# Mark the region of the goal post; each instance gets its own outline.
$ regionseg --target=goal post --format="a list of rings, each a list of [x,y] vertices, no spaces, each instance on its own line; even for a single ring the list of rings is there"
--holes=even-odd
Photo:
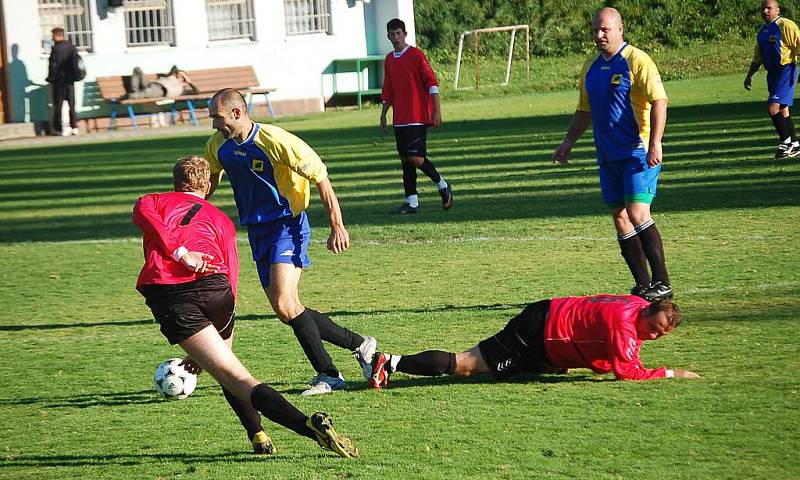
[[[475,89],[479,89],[480,77],[480,35],[484,33],[503,32],[510,31],[509,50],[506,66],[506,71],[505,80],[502,86],[507,86],[510,81],[510,75],[514,48],[517,30],[524,30],[526,39],[526,53],[525,57],[526,61],[527,76],[528,82],[530,79],[530,46],[529,25],[514,25],[512,26],[507,26],[484,28],[465,31],[460,35],[458,49],[454,89],[458,90],[464,42],[466,36],[472,35],[474,53],[475,55]]]

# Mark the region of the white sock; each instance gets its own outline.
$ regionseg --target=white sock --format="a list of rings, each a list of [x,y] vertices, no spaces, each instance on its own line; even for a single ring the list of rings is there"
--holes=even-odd
[[[413,208],[417,208],[419,205],[418,199],[418,195],[411,195],[406,197],[406,203],[407,203]]]
[[[446,181],[445,181],[443,177],[440,177],[440,181],[438,183],[438,189],[441,190],[445,189],[448,185]]]
[[[792,142],[791,137],[788,137],[782,141],[782,143],[787,144],[791,144]]]
[[[390,361],[389,359],[390,369],[390,373],[392,373],[396,371],[398,363],[402,357],[401,355],[390,355]]]

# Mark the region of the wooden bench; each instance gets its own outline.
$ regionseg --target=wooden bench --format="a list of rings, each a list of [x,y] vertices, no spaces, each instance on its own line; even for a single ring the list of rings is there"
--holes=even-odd
[[[174,125],[175,121],[176,107],[178,103],[185,103],[192,123],[198,125],[195,109],[195,102],[202,101],[208,102],[213,94],[223,88],[233,88],[239,90],[248,100],[248,110],[252,111],[253,104],[251,100],[253,95],[264,95],[270,115],[274,118],[274,113],[269,95],[276,88],[260,88],[253,66],[241,66],[185,71],[197,88],[197,93],[175,97],[139,98],[129,99],[125,98],[126,94],[130,89],[130,75],[124,76],[111,76],[97,77],[96,81],[101,97],[112,105],[110,130],[114,128],[117,111],[117,106],[125,106],[134,128],[138,130],[134,106],[139,105],[171,106],[171,114],[170,123]],[[158,77],[154,74],[147,74],[147,80],[152,81]]]

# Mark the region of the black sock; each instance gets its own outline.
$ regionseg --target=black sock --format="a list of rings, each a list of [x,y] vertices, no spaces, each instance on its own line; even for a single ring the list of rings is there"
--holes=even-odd
[[[397,365],[396,371],[416,375],[429,376],[452,375],[455,368],[455,353],[434,350],[430,350],[412,355],[403,355]]]
[[[223,387],[222,390],[225,398],[239,419],[246,431],[249,439],[252,440],[255,434],[263,430],[261,422],[261,417],[258,412],[251,405],[241,401],[232,393]]]
[[[263,382],[252,389],[250,398],[252,406],[263,414],[266,418],[299,434],[313,439],[317,439],[314,433],[306,424],[308,417],[300,411],[288,401],[278,392]]]
[[[660,281],[667,284],[670,284],[665,262],[665,257],[662,239],[660,233],[656,227],[654,221],[651,220],[641,225],[635,227],[641,240],[642,246],[652,271],[653,281],[656,282]]]
[[[781,142],[791,137],[788,123],[782,113],[780,111],[771,117],[773,124],[779,136]]]
[[[299,315],[290,321],[289,324],[292,328],[297,339],[316,372],[321,373],[335,377],[339,377],[339,372],[335,367],[330,357],[322,344],[320,333],[317,323],[313,320],[313,316],[307,309]]]
[[[310,314],[317,324],[321,339],[342,348],[352,351],[359,347],[363,343],[364,338],[358,334],[351,331],[333,322],[329,316],[309,308],[304,311]]]
[[[433,164],[431,163],[427,157],[425,157],[423,162],[421,166],[419,167],[421,171],[427,175],[433,182],[438,184],[441,180],[441,176]]]
[[[785,122],[788,128],[788,132],[790,136],[792,141],[797,141],[797,137],[794,123],[791,117],[792,116],[789,116],[785,117]]]
[[[417,195],[417,176],[416,167],[413,161],[408,161],[405,159],[401,159],[403,175],[403,184],[406,197],[413,195]]]
[[[635,230],[625,235],[618,235],[618,240],[620,245],[621,253],[633,276],[636,284],[647,287],[650,282],[650,275],[648,269],[647,258],[643,249],[642,241]]]

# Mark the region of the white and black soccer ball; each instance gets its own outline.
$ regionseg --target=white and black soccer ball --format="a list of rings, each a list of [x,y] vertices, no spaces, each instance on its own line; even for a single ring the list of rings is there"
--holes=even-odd
[[[188,372],[180,364],[183,359],[177,358],[171,358],[162,362],[157,366],[154,377],[154,389],[160,394],[169,400],[184,399],[190,395],[195,389],[197,382],[197,375]]]

